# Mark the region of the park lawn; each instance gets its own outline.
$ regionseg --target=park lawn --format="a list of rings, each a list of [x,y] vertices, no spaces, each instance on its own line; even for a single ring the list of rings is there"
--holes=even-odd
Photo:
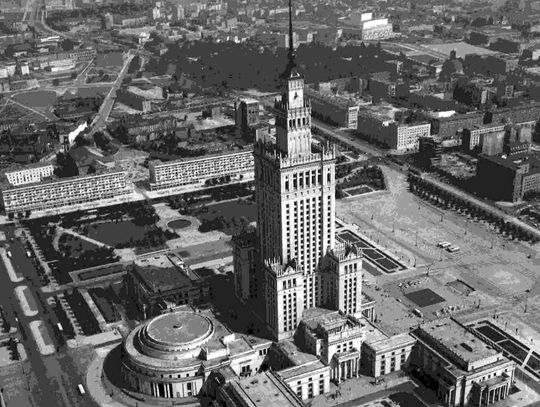
[[[148,225],[137,225],[132,221],[121,221],[117,223],[111,222],[89,225],[87,235],[91,238],[100,241],[116,248],[135,247],[145,247],[149,248],[156,247],[162,247],[165,241],[179,236],[171,232],[165,232],[154,224]],[[151,240],[155,235],[157,240]]]

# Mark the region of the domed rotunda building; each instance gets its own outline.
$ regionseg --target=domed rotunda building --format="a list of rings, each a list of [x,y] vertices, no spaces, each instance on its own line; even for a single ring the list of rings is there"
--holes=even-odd
[[[121,371],[128,390],[150,396],[164,398],[182,398],[196,396],[203,388],[207,378],[214,371],[228,367],[240,376],[246,376],[258,371],[272,342],[258,338],[246,337],[233,334],[213,316],[211,312],[197,311],[189,307],[181,307],[173,312],[162,314],[138,326],[126,337],[121,346]]]

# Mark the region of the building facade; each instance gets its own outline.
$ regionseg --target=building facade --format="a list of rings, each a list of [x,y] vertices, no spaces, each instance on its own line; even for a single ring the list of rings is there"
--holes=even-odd
[[[32,183],[41,182],[45,178],[53,176],[54,167],[51,165],[40,165],[42,166],[29,167],[14,171],[6,172],[5,175],[9,183],[14,186],[18,186]]]
[[[414,330],[412,334],[417,340],[411,359],[411,364],[433,379],[437,384],[437,395],[440,402],[445,406],[483,406],[493,404],[506,398],[514,381],[515,362],[508,359],[500,351],[493,348],[462,325],[451,319],[444,319],[425,324]]]
[[[490,156],[483,154],[478,155],[477,172],[478,183],[483,187],[483,193],[493,199],[514,202],[521,200],[527,193],[540,191],[540,161],[526,153],[521,153],[512,155],[500,155]]]
[[[32,211],[37,210],[44,210],[79,204],[111,198],[131,193],[127,186],[127,181],[126,172],[114,172],[95,175],[56,180],[51,182],[43,182],[38,184],[2,190],[3,203],[6,214],[23,212],[28,210]]]
[[[185,159],[164,163],[160,161],[154,161],[149,163],[150,179],[150,186],[152,190],[156,190],[181,186],[202,184],[200,185],[204,185],[205,181],[219,177],[229,176],[238,179],[249,179],[253,177],[254,165],[253,155],[252,151],[243,151],[226,154],[217,154]]]
[[[314,114],[325,120],[335,123],[337,126],[356,130],[358,122],[358,113],[359,107],[357,103],[346,98],[329,94],[323,93],[306,86],[305,89],[305,94],[309,97]]]
[[[257,239],[254,249],[257,253],[259,265],[256,270],[260,287],[260,295],[254,299],[262,308],[260,316],[271,336],[279,340],[291,337],[302,319],[304,310],[325,306],[344,311],[356,310],[361,315],[360,305],[352,305],[355,299],[361,298],[361,277],[362,258],[358,251],[340,244],[336,245],[335,234],[335,150],[327,146],[319,147],[312,146],[311,123],[311,103],[304,98],[304,80],[295,68],[293,45],[289,49],[289,63],[283,76],[284,88],[281,100],[276,100],[275,107],[277,113],[275,139],[258,140],[254,149],[256,197],[257,205]],[[343,302],[339,300],[345,293],[347,300]],[[243,262],[238,259],[234,263],[239,265]]]
[[[362,362],[366,369],[368,374],[376,378],[393,372],[401,370],[409,365],[410,357],[413,347],[416,343],[416,339],[407,333],[405,333],[371,342],[365,341],[362,348]]]

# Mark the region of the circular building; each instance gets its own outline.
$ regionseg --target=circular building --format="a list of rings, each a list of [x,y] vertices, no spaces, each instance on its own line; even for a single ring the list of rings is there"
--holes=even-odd
[[[154,397],[167,398],[182,398],[196,396],[201,390],[208,376],[215,370],[228,366],[238,374],[247,371],[257,371],[262,361],[260,349],[267,348],[270,344],[269,340],[256,343],[246,340],[243,336],[237,337],[227,329],[209,313],[197,312],[187,307],[180,310],[160,315],[136,327],[122,342],[120,354],[120,367],[127,390]]]

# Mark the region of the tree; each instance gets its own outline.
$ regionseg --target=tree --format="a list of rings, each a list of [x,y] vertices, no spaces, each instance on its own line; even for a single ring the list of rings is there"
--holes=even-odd
[[[55,78],[54,80],[53,78],[52,85],[55,86],[59,86],[60,82],[61,81],[57,78]]]

